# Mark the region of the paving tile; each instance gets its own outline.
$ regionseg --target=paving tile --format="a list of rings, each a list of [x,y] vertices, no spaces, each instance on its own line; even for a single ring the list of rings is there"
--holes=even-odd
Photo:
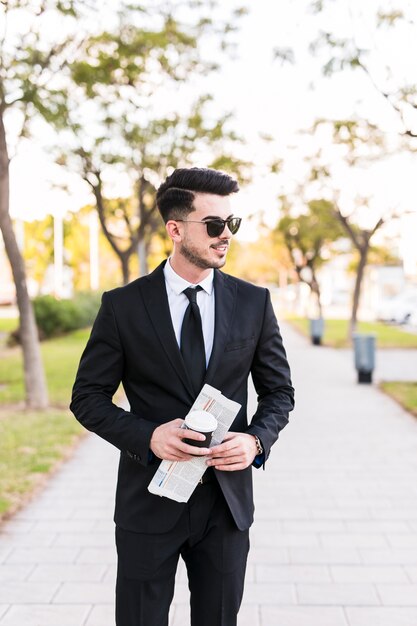
[[[417,606],[417,584],[401,584],[403,585],[395,584],[378,584],[376,587],[381,600],[382,604],[386,606]]]
[[[417,584],[417,565],[415,566],[404,566],[404,570],[410,582],[415,583]]]
[[[387,541],[384,535],[380,533],[379,534],[373,533],[360,533],[351,532],[347,533],[319,533],[320,544],[326,547],[360,546],[363,547],[387,547],[388,545]]]
[[[309,508],[300,506],[296,507],[289,507],[285,508],[278,506],[274,508],[269,508],[261,511],[257,510],[256,515],[256,520],[266,520],[270,519],[279,521],[284,520],[292,519],[297,520],[305,520],[312,519],[311,511]]]
[[[381,608],[373,607],[348,607],[345,609],[349,626],[416,626],[417,622],[417,609],[413,608],[393,608],[385,607]]]
[[[312,547],[300,548],[292,547],[288,549],[289,553],[290,562],[297,564],[332,564],[337,563],[341,564],[360,563],[360,558],[358,550],[354,548],[316,548]]]
[[[115,584],[116,580],[117,572],[117,567],[116,563],[111,565],[105,565],[103,566],[107,569],[106,570],[102,578],[102,582]]]
[[[329,568],[331,577],[333,581],[339,583],[372,582],[387,582],[396,583],[401,582],[405,583],[410,582],[403,567],[394,565],[386,566],[371,566],[373,565],[362,566],[350,565],[352,566],[332,565]]]
[[[362,508],[343,508],[321,509],[312,509],[312,515],[313,519],[328,519],[351,520],[356,520],[371,519],[371,513],[368,509],[360,507]]]
[[[79,552],[79,548],[68,548],[63,547],[57,548],[52,547],[44,548],[27,548],[16,548],[12,550],[7,560],[7,563],[70,563],[75,561]]]
[[[260,608],[261,618],[261,626],[348,626],[342,609],[333,607],[323,606],[263,606]],[[369,622],[366,626],[370,626]]]
[[[72,582],[62,584],[58,592],[53,599],[53,604],[114,604],[115,594],[114,585],[108,583]]]
[[[390,545],[394,547],[412,547],[417,548],[417,533],[398,533],[394,534],[392,533],[387,534],[387,539]]]
[[[243,603],[239,612],[238,617],[238,622],[239,626],[261,626],[260,617],[260,608],[258,604],[250,605]],[[180,623],[178,626],[183,626],[185,625]]]
[[[59,532],[55,538],[53,545],[57,547],[75,546],[84,547],[110,547],[114,546],[114,533],[100,532],[79,532],[75,533],[63,532]]]
[[[346,532],[346,527],[349,522],[345,522],[341,520],[316,519],[314,520],[310,520],[290,520],[292,521],[285,520],[281,522],[283,532],[289,532],[293,533],[302,532]]]
[[[16,604],[11,607],[0,621],[1,626],[83,626],[86,618],[90,610],[90,606],[84,606],[80,605],[76,606],[70,605],[63,606],[44,604],[40,604],[22,605]]]
[[[68,582],[98,582],[102,580],[106,570],[106,566],[102,564],[61,564],[39,564],[32,570],[27,580],[37,582],[51,582],[55,581]]]
[[[16,519],[15,515],[10,521],[4,523],[1,527],[1,531],[7,532],[20,533],[27,533],[35,529],[35,522],[31,521],[23,520]]]
[[[33,564],[11,564],[9,563],[0,565],[0,583],[9,582],[13,582],[22,581],[26,579],[34,568]]]
[[[87,619],[87,620],[83,626],[114,626],[115,622],[115,612],[114,605],[95,605],[92,609]]]
[[[377,532],[386,533],[395,533],[410,532],[410,525],[403,521],[389,520],[371,520],[367,521],[346,521],[346,530],[355,533],[379,533]]]
[[[264,565],[257,565],[255,569],[255,579],[257,583],[288,582],[286,583],[307,582],[331,582],[331,580],[327,566],[291,565],[272,565],[266,564]]]
[[[42,520],[34,522],[33,531],[45,531],[65,533],[68,532],[85,532],[94,531],[96,522],[93,520],[75,520],[72,519],[68,520],[60,520],[58,526],[56,521],[50,520]]]
[[[401,548],[381,549],[370,549],[358,548],[362,563],[369,564],[417,564],[417,549],[412,548],[410,549]]]
[[[82,509],[74,510],[72,513],[71,519],[80,520],[93,520],[112,519],[113,515],[113,508],[105,507],[107,508],[100,508]]]
[[[18,546],[23,547],[29,546],[34,548],[39,547],[47,547],[51,545],[55,538],[55,534],[50,532],[39,532],[32,530],[31,532],[25,533],[11,531],[7,532],[0,532],[0,545],[4,544],[5,546],[14,547]]]
[[[289,557],[288,550],[284,548],[260,548],[254,547],[250,550],[248,562],[253,563],[289,563]]]
[[[56,520],[54,521],[69,519],[74,512],[74,508],[62,507],[54,507],[48,508],[44,507],[42,503],[38,503],[35,505],[31,505],[19,512],[19,519],[28,521],[49,520]]]
[[[116,562],[117,558],[116,551],[116,547],[110,548],[104,547],[106,548],[84,548],[79,551],[76,561],[78,563],[92,563],[111,564]],[[65,548],[59,548],[62,550]]]
[[[190,609],[189,604],[177,604],[171,607],[169,623],[169,626],[190,626]],[[96,626],[101,626],[100,624]]]
[[[9,605],[3,605],[5,604],[1,605],[0,606],[0,621],[2,617],[5,613],[6,613],[9,608]]]
[[[371,509],[371,516],[376,519],[382,519],[389,520],[391,519],[402,520],[406,522],[410,520],[417,520],[417,508],[398,508],[394,508],[381,509]]]
[[[287,605],[296,603],[295,586],[291,584],[277,583],[245,583],[244,599],[245,605],[252,604],[266,605],[267,604],[283,604]]]
[[[93,521],[93,530],[95,531],[102,532],[106,532],[111,533],[113,537],[115,533],[115,525],[114,520],[110,518],[106,520],[99,520]],[[79,520],[79,523],[81,523],[81,520]],[[85,523],[88,520],[84,520]],[[88,530],[90,529],[85,529]]]
[[[9,557],[12,550],[10,547],[5,547],[7,546],[1,547],[0,545],[0,563],[1,563],[5,562],[8,557]]]
[[[311,533],[291,533],[285,532],[281,534],[263,533],[253,534],[251,541],[252,547],[263,547],[268,546],[271,548],[279,547],[302,546],[319,546],[319,542],[318,535]]]
[[[59,587],[59,583],[55,582],[51,583],[39,583],[21,581],[17,582],[4,582],[0,587],[0,603],[16,604],[37,603],[46,603],[50,602],[57,591]]]
[[[296,585],[298,604],[315,605],[339,605],[343,606],[354,605],[367,605],[365,606],[379,605],[380,601],[372,584],[353,584],[349,583],[343,584],[336,583],[304,584],[301,583]]]
[[[186,579],[181,581],[176,579],[173,602],[175,604],[189,604],[190,598],[190,594],[188,586]]]

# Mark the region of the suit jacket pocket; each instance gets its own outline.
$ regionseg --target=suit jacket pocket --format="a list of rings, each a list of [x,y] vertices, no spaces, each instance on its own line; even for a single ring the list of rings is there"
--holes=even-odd
[[[254,336],[247,338],[245,338],[226,344],[225,350],[226,352],[230,351],[239,350],[246,348],[253,347],[254,343]]]

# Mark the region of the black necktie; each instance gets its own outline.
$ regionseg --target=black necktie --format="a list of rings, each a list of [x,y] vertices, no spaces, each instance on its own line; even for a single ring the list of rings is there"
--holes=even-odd
[[[188,287],[183,292],[190,301],[185,313],[181,330],[181,351],[187,371],[192,381],[195,394],[197,396],[202,387],[206,370],[206,361],[204,341],[200,311],[197,302],[197,292],[203,290],[199,285],[195,288]]]

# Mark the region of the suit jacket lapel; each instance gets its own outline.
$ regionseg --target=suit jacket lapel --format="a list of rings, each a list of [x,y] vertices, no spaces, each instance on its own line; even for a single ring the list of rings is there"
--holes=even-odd
[[[214,278],[215,300],[215,327],[213,347],[205,379],[205,381],[210,385],[218,365],[218,363],[224,352],[224,347],[227,341],[229,334],[229,330],[233,317],[236,299],[236,283],[227,276],[215,269]]]
[[[193,396],[193,391],[191,381],[186,371],[182,357],[175,335],[172,323],[165,283],[165,279],[163,269],[165,262],[164,262],[145,278],[148,279],[141,282],[140,286],[143,298],[144,304],[156,333],[159,338],[169,360],[190,395]]]

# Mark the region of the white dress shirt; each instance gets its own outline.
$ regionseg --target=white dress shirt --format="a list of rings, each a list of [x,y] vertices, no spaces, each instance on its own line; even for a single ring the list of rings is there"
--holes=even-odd
[[[191,287],[195,288],[197,285],[190,283],[178,275],[173,269],[169,258],[164,267],[164,273],[170,311],[175,334],[179,348],[180,344],[181,329],[184,316],[189,303],[187,296],[183,293],[184,289]],[[211,270],[210,274],[198,284],[203,289],[197,292],[197,303],[200,310],[204,340],[207,366],[211,355],[214,337],[215,315],[215,298],[213,282],[214,276],[214,270]]]

